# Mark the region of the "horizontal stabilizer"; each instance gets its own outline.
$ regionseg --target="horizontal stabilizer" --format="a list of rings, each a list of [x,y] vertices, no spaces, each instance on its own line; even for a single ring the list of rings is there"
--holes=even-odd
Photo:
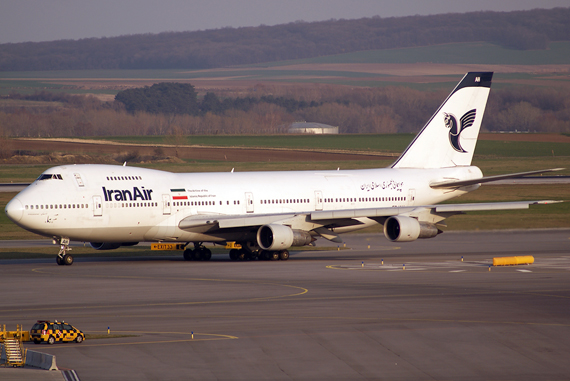
[[[433,183],[429,186],[434,189],[447,188],[455,188],[477,184],[496,181],[501,180],[512,178],[517,178],[537,174],[559,171],[565,168],[556,168],[554,169],[549,169],[534,171],[516,173],[484,177],[478,179],[462,180],[449,180]]]

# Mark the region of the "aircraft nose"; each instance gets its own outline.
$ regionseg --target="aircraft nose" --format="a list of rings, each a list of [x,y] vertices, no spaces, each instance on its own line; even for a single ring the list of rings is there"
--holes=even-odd
[[[21,202],[18,198],[14,198],[6,205],[5,210],[6,215],[14,222],[16,222],[20,221],[23,216],[24,210],[23,204]]]

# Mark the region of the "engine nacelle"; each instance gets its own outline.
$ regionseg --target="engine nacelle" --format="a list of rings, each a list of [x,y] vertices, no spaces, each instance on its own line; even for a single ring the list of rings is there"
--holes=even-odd
[[[272,251],[283,250],[293,246],[303,246],[312,242],[312,238],[308,232],[300,230],[293,230],[288,226],[276,224],[267,224],[269,225],[264,225],[259,228],[257,234],[257,242],[260,247],[265,250]]]
[[[397,242],[406,242],[413,241],[419,238],[432,238],[442,232],[433,224],[421,222],[414,218],[403,216],[393,216],[388,218],[384,224],[384,234],[389,240]]]
[[[122,246],[133,246],[137,244],[138,244],[138,242],[134,242],[114,243],[108,243],[94,242],[90,242],[90,245],[93,249],[98,250],[113,250],[118,248]]]

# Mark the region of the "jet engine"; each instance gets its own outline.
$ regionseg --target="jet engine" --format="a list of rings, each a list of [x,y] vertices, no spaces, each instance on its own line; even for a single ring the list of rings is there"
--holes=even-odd
[[[138,244],[138,242],[134,242],[114,243],[106,243],[94,242],[90,242],[90,245],[93,249],[98,250],[113,250],[118,248],[122,246],[133,246],[137,244]]]
[[[264,225],[259,228],[257,234],[257,242],[260,247],[265,250],[272,251],[284,250],[292,246],[303,246],[312,242],[312,237],[308,232],[300,230],[294,230],[287,226],[276,224],[267,224],[269,225]]]
[[[406,242],[413,241],[419,238],[432,238],[442,232],[433,224],[421,222],[414,218],[403,216],[393,216],[388,218],[384,224],[384,234],[389,240],[397,242]]]

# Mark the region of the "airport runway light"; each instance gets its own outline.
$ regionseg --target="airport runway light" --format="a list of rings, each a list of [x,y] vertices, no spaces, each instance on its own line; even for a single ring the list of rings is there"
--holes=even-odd
[[[191,334],[191,338],[193,341],[194,337],[194,334],[192,330]]]
[[[109,326],[107,332],[109,336],[110,333],[110,328]]]
[[[383,259],[381,259],[381,265],[385,264],[384,263]]]
[[[461,256],[461,262],[463,262],[463,256]]]
[[[403,264],[403,270],[405,270],[405,264]]]
[[[364,266],[364,262],[362,260],[362,269]]]

